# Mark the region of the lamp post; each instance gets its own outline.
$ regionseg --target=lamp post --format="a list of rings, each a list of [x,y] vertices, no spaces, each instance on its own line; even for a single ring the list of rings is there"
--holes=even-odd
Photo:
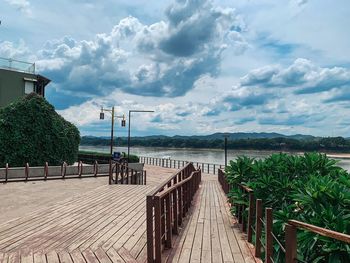
[[[227,166],[227,148],[228,136],[226,133],[224,136],[224,145],[225,159],[225,169]]]
[[[130,148],[130,136],[131,120],[131,113],[135,112],[140,113],[152,113],[155,111],[151,110],[129,110],[129,114],[128,131],[128,156],[127,154],[128,158],[128,162],[129,162]]]
[[[104,120],[104,112],[107,112],[111,113],[112,117],[111,118],[111,131],[110,148],[110,155],[112,159],[113,150],[113,146],[114,130],[114,122],[115,118],[120,118],[122,119],[121,124],[122,127],[126,127],[125,116],[124,114],[120,116],[115,116],[115,111],[114,106],[110,109],[106,109],[102,107],[101,106],[100,119],[103,120]]]

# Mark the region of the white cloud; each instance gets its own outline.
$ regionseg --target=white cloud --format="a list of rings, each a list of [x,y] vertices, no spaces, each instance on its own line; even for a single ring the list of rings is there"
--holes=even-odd
[[[5,1],[19,10],[23,13],[27,15],[27,16],[31,16],[32,15],[32,11],[30,6],[30,2],[27,0],[5,0]]]

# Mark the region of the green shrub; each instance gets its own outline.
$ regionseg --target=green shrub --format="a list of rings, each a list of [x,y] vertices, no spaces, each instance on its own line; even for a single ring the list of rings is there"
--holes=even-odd
[[[11,166],[23,166],[27,163],[32,166],[42,166],[47,162],[51,165],[61,165],[65,160],[68,164],[72,164],[76,161],[80,140],[80,135],[79,131],[74,125],[67,121],[56,112],[53,106],[48,103],[43,97],[32,93],[0,110],[0,166],[3,167],[7,162]]]
[[[284,154],[274,154],[264,160],[256,160],[245,157],[240,157],[235,161],[231,161],[225,172],[228,181],[233,185],[240,183],[246,185],[254,190],[255,199],[263,199],[263,207],[272,207],[274,211],[274,234],[283,242],[284,236],[284,224],[290,219],[294,219],[343,233],[350,234],[350,177],[348,172],[337,166],[335,161],[323,154],[307,153],[302,156],[295,156]],[[298,250],[299,258],[306,262],[350,262],[350,245],[338,242],[333,239],[323,237],[307,231],[298,231]],[[246,196],[240,192],[237,188],[233,188],[229,194],[231,201],[241,203],[246,203]],[[275,262],[283,262],[284,255],[277,245],[275,251]]]
[[[129,157],[129,162],[132,163],[138,163],[139,161],[139,157],[136,155],[130,154]],[[123,154],[123,157],[127,157],[127,155],[124,151],[122,154]]]

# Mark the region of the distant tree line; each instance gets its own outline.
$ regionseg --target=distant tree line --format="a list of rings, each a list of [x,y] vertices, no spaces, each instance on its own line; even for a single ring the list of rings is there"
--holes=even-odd
[[[350,152],[350,140],[340,137],[334,137],[316,138],[308,140],[300,140],[280,137],[282,138],[269,138],[228,140],[228,149],[244,149],[267,150],[280,150],[303,151],[323,151],[346,152]],[[219,139],[208,140],[204,139],[198,139],[191,137],[186,138],[166,137],[136,137],[131,139],[130,146],[153,147],[182,148],[201,148],[220,149],[224,148],[224,141]],[[106,146],[110,144],[110,139],[98,137],[82,137],[81,141],[81,145]],[[127,146],[127,138],[123,137],[115,139],[115,145],[123,146]]]

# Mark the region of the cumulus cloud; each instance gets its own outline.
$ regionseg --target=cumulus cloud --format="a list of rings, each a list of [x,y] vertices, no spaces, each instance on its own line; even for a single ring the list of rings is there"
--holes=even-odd
[[[346,68],[336,67],[321,67],[317,66],[308,60],[299,58],[295,60],[293,64],[285,68],[281,66],[266,66],[252,71],[242,78],[241,79],[241,84],[245,86],[257,86],[265,88],[269,88],[273,87],[278,88],[293,88],[296,94],[306,94],[317,93],[330,90],[334,88],[339,88],[348,86],[350,83],[350,70]]]
[[[23,13],[29,16],[33,15],[32,14],[32,11],[30,7],[30,2],[27,0],[5,0],[7,3],[13,6]]]
[[[40,59],[37,63],[40,70],[67,91],[76,92],[82,96],[95,95],[105,95],[116,89],[132,94],[161,97],[172,97],[181,96],[194,88],[194,84],[202,75],[217,76],[220,71],[220,64],[224,50],[229,47],[234,48],[237,53],[244,52],[246,43],[240,32],[244,26],[241,18],[236,14],[234,9],[215,6],[208,0],[194,0],[182,1],[178,0],[169,7],[166,12],[166,19],[150,25],[142,24],[136,17],[128,17],[120,21],[109,33],[96,35],[94,39],[89,41],[77,41],[68,37],[47,43],[44,49],[39,52]]]
[[[21,59],[24,57],[28,57],[30,54],[28,47],[25,44],[23,40],[20,40],[18,44],[15,44],[11,42],[7,41],[0,42],[0,57],[10,58],[17,59]]]

